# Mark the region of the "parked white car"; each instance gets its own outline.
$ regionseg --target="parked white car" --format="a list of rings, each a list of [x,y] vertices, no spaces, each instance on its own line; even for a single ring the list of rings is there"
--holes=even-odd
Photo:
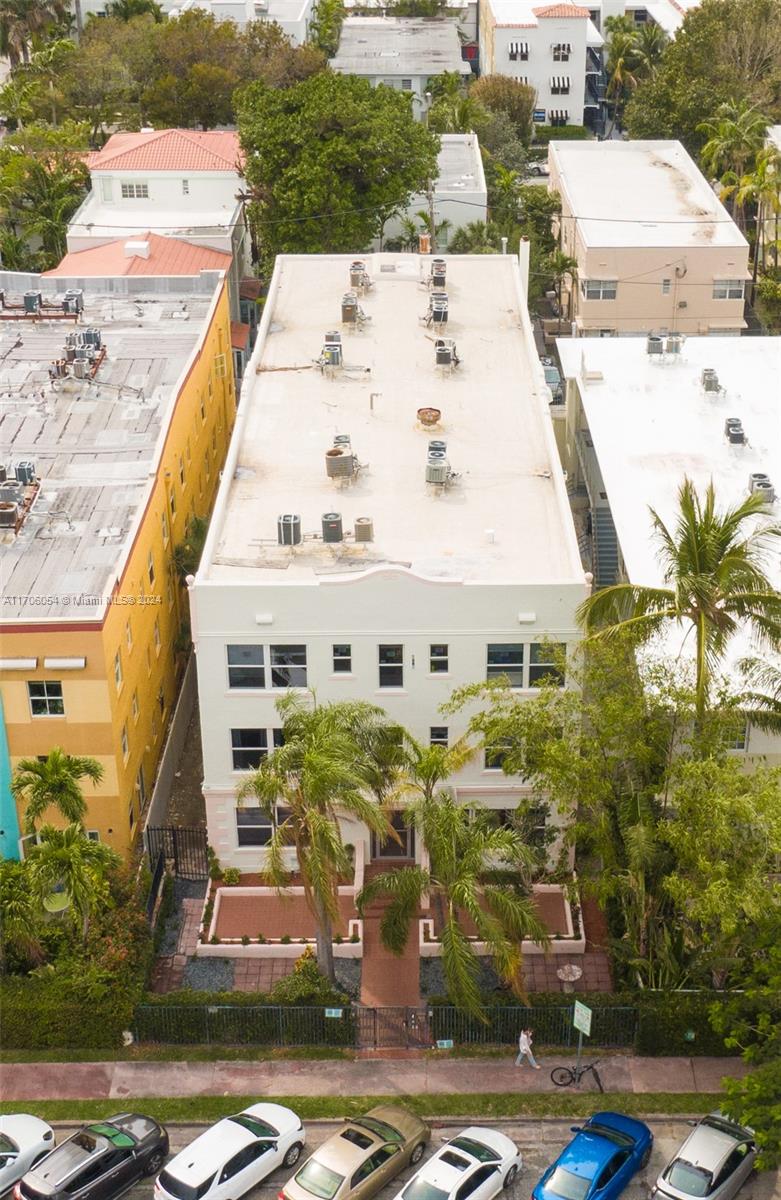
[[[53,1149],[55,1144],[53,1131],[48,1124],[36,1117],[28,1114],[0,1115],[0,1196],[7,1192],[36,1162]]]
[[[221,1120],[197,1138],[171,1160],[157,1177],[154,1187],[155,1200],[235,1200],[260,1183],[278,1167],[291,1168],[299,1160],[305,1141],[305,1132],[299,1117],[286,1107],[271,1103],[258,1103],[233,1116]]]
[[[461,1134],[445,1143],[419,1170],[398,1194],[395,1200],[490,1200],[513,1183],[522,1167],[522,1156],[516,1144],[504,1134],[488,1128],[468,1127]]]
[[[659,1176],[650,1194],[663,1200],[732,1200],[751,1174],[756,1156],[756,1148],[752,1129],[738,1125],[717,1110],[694,1123],[695,1128]]]

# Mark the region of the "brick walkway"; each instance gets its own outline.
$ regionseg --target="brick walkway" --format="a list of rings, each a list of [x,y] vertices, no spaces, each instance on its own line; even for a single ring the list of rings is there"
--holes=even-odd
[[[247,992],[269,992],[274,984],[292,972],[297,960],[281,958],[270,958],[266,959],[234,959],[234,983],[233,990]]]
[[[183,918],[176,949],[174,955],[159,956],[154,966],[150,986],[150,991],[162,993],[181,988],[185,969],[188,959],[194,955],[197,947],[200,919],[204,900],[189,898],[182,901]]]

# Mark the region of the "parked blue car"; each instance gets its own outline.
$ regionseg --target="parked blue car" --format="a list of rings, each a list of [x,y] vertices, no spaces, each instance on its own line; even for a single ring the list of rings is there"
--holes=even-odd
[[[615,1112],[600,1112],[591,1116],[583,1126],[572,1126],[572,1132],[576,1135],[554,1163],[549,1167],[533,1190],[532,1200],[616,1200],[636,1172],[648,1164],[653,1144],[653,1136],[649,1128],[642,1122]]]

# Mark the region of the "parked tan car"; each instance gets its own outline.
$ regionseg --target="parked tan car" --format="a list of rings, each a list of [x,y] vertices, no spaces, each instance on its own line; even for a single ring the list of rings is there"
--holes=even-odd
[[[364,1116],[351,1120],[337,1133],[321,1145],[279,1193],[279,1200],[370,1200],[406,1167],[420,1162],[431,1135],[429,1127],[416,1116],[397,1106],[382,1105],[373,1109]]]

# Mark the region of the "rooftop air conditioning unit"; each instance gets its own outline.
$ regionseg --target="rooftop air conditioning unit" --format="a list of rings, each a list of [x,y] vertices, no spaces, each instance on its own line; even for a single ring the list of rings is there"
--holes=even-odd
[[[29,314],[36,314],[41,310],[42,304],[42,293],[39,291],[29,291],[24,293],[23,299],[24,311]]]
[[[355,457],[348,448],[340,447],[335,447],[325,452],[325,463],[327,476],[334,479],[343,478],[350,478],[355,472]]]
[[[658,335],[648,335],[646,343],[646,350],[648,355],[661,355],[664,350],[664,342],[662,337]]]
[[[356,293],[350,291],[343,295],[341,303],[341,319],[344,324],[356,324],[358,317],[358,301]]]
[[[278,517],[277,530],[278,545],[289,546],[300,544],[302,539],[301,518],[299,514],[283,514]]]
[[[11,528],[15,528],[18,518],[18,507],[16,503],[7,501],[0,501],[0,528],[6,529]]]
[[[325,543],[337,543],[343,541],[343,528],[342,517],[340,513],[330,512],[322,515],[322,538]]]
[[[719,392],[720,386],[718,375],[715,369],[709,368],[703,368],[701,375],[701,382],[703,389],[707,392]]]
[[[354,532],[354,539],[356,543],[368,543],[373,541],[374,532],[373,529],[373,522],[372,518],[366,517],[360,517],[355,519]]]
[[[746,440],[745,432],[740,418],[727,418],[725,422],[725,434],[729,443],[734,444],[744,444]]]
[[[775,490],[770,478],[766,473],[760,472],[754,472],[749,475],[749,492],[752,494],[761,494],[769,504],[775,500]]]
[[[667,354],[677,355],[681,353],[683,341],[683,338],[681,334],[674,333],[667,335],[665,342],[665,350]]]
[[[63,311],[67,313],[76,314],[81,313],[84,307],[83,296],[83,289],[67,289],[63,301]]]
[[[36,477],[34,460],[24,460],[17,463],[15,467],[15,475],[18,482],[23,485],[30,485],[34,483]]]

